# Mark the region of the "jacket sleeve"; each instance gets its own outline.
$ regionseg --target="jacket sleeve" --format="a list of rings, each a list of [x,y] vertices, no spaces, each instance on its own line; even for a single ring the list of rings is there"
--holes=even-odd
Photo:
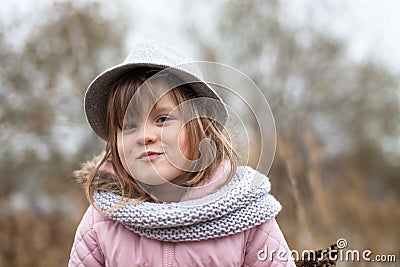
[[[259,266],[282,267],[280,266],[291,267],[295,267],[290,250],[284,237],[275,219],[273,218],[260,225],[249,230],[250,232],[248,236],[245,253],[245,257],[243,266],[253,266],[251,267]]]
[[[92,267],[105,266],[104,262],[104,258],[100,249],[96,233],[93,227],[94,223],[94,209],[91,205],[84,215],[77,229],[73,245],[71,251],[68,267]]]

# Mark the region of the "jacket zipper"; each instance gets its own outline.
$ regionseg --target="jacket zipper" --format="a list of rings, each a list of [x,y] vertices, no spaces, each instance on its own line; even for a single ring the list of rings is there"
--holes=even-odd
[[[168,242],[164,242],[164,266],[167,267],[172,267],[173,247],[173,244],[172,244]]]

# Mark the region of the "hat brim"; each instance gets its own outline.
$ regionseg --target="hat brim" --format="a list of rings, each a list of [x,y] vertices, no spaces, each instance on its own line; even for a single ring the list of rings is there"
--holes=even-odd
[[[141,63],[122,63],[124,64],[117,65],[99,74],[90,84],[87,89],[84,99],[84,109],[87,120],[89,124],[97,135],[101,138],[106,141],[108,140],[109,128],[106,121],[107,111],[107,103],[113,85],[122,75],[128,71],[131,71],[137,68],[144,67],[162,70],[167,69],[167,71],[174,74],[188,84],[199,97],[206,97],[216,99],[220,105],[217,112],[219,118],[218,119],[223,125],[226,123],[228,116],[227,110],[224,103],[209,85],[196,76],[177,67],[173,67],[159,64]]]

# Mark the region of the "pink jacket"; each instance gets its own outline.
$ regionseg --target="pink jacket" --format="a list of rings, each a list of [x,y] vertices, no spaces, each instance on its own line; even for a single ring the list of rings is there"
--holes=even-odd
[[[172,266],[296,266],[290,256],[290,251],[283,235],[275,219],[270,220],[258,226],[243,232],[224,237],[200,241],[168,242],[155,240],[140,236],[124,227],[122,224],[105,217],[90,205],[77,230],[69,261],[69,266]]]

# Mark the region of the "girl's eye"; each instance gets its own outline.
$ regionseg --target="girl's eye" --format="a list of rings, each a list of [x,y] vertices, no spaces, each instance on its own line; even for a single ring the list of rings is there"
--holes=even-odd
[[[157,118],[156,123],[159,124],[163,124],[172,119],[171,117],[167,116],[161,116]]]
[[[128,123],[123,125],[123,129],[121,130],[126,131],[132,130],[137,128],[137,125],[134,123]]]

